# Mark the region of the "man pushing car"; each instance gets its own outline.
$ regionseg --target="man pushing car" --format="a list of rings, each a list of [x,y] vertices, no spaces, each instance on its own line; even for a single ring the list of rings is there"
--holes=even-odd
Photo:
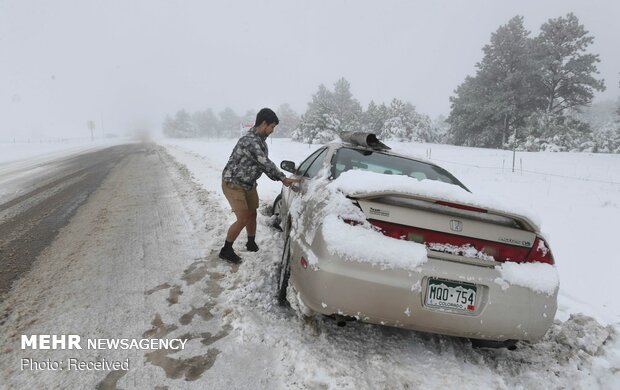
[[[257,190],[257,180],[264,173],[273,181],[282,181],[283,185],[287,186],[303,181],[303,179],[291,179],[286,177],[268,157],[268,148],[265,140],[274,130],[279,121],[274,111],[268,108],[263,108],[257,114],[255,124],[246,134],[239,139],[232,152],[222,174],[222,186],[223,192],[235,214],[237,220],[229,227],[226,237],[225,243],[219,254],[220,258],[233,263],[240,263],[241,259],[233,249],[233,244],[244,227],[246,229],[247,237],[246,250],[254,252],[260,250],[255,241],[257,210],[259,202]]]

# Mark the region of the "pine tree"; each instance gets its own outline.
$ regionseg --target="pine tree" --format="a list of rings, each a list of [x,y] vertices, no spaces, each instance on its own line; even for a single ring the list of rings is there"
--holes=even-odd
[[[170,137],[185,138],[195,137],[199,135],[189,113],[185,110],[181,110],[176,113],[175,118],[166,117],[163,124],[163,131],[165,135]]]
[[[312,97],[312,101],[308,103],[308,107],[306,111],[301,117],[301,121],[297,130],[294,131],[292,138],[293,140],[306,143],[312,143],[319,132],[327,128],[328,123],[327,122],[325,116],[330,110],[333,105],[331,102],[332,98],[332,93],[322,84],[320,84],[317,92]]]
[[[300,118],[298,114],[292,109],[288,103],[283,103],[285,104],[280,105],[276,112],[278,117],[280,121],[274,136],[278,137],[285,138],[291,137],[294,130],[298,128],[300,122]]]
[[[167,115],[164,120],[162,127],[163,134],[168,137],[175,137],[175,131],[174,122],[173,118],[168,115]]]
[[[431,142],[442,143],[447,143],[449,140],[450,128],[450,124],[446,121],[447,119],[445,116],[440,114],[432,121],[431,126],[432,130],[433,138]]]
[[[384,123],[381,133],[381,138],[386,139],[391,139],[403,141],[428,142],[432,138],[431,133],[430,119],[428,116],[419,114],[411,103],[401,101],[397,99],[393,99],[388,110],[388,118]]]
[[[340,123],[340,128],[336,131],[359,131],[360,127],[360,122],[362,114],[362,108],[360,104],[353,96],[350,90],[350,83],[342,77],[334,85],[334,91],[332,95],[333,111],[332,113],[334,118]]]
[[[238,138],[240,135],[240,128],[241,118],[236,114],[234,110],[227,106],[223,111],[219,113],[220,121],[220,134],[225,137],[234,138]]]
[[[590,104],[592,100],[594,90],[605,91],[604,79],[596,79],[593,75],[598,73],[596,64],[601,61],[598,55],[586,53],[588,46],[593,43],[594,38],[590,36],[585,28],[574,14],[570,13],[565,17],[550,19],[541,26],[541,34],[535,39],[536,59],[540,67],[540,82],[547,112],[561,113],[568,108],[583,106]]]
[[[319,143],[323,143],[333,139],[343,131],[359,131],[361,127],[362,108],[358,101],[354,99],[350,91],[350,84],[343,77],[334,84],[334,93],[321,84],[317,93],[313,95],[312,100],[308,105],[308,109],[301,117],[301,121],[297,130],[294,131],[292,136],[293,140],[309,143],[315,142]]]
[[[456,96],[451,97],[452,110],[448,120],[454,132],[453,137],[457,143],[493,147],[500,147],[512,132],[524,126],[526,119],[537,109],[541,101],[536,93],[535,86],[536,64],[531,55],[532,43],[529,37],[530,32],[524,28],[523,17],[517,15],[491,35],[491,42],[483,47],[484,57],[477,65],[477,73],[475,77],[467,77],[464,83],[455,90]]]
[[[494,143],[496,126],[500,122],[496,117],[496,113],[493,109],[493,102],[490,94],[486,92],[486,88],[479,77],[475,77],[467,76],[465,80],[455,91],[455,95],[450,97],[451,107],[451,111],[447,120],[450,125],[450,137],[456,145],[475,146],[489,146]]]
[[[363,120],[363,124],[361,128],[364,131],[370,132],[380,136],[383,127],[388,118],[388,110],[387,106],[383,103],[376,105],[374,101],[370,101],[367,110],[362,114]]]
[[[219,125],[219,120],[211,108],[205,109],[207,110],[197,112],[192,115],[192,120],[196,128],[197,135],[203,137],[217,137],[220,124]]]

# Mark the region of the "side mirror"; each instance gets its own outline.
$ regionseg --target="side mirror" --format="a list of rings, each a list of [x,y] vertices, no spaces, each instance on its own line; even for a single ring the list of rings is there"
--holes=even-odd
[[[291,161],[285,160],[281,162],[280,167],[282,169],[285,171],[292,173],[294,173],[296,172],[295,163]]]

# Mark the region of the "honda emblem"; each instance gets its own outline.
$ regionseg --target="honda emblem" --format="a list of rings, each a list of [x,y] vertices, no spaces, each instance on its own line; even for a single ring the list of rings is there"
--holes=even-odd
[[[451,220],[450,223],[450,228],[452,231],[461,232],[462,230],[463,225],[462,221],[456,220]]]

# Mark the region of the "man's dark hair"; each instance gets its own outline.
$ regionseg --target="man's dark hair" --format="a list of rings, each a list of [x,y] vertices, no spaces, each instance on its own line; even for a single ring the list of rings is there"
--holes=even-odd
[[[268,108],[262,108],[258,113],[256,117],[255,126],[258,126],[264,122],[262,121],[266,121],[268,125],[275,123],[276,125],[279,124],[279,120],[277,116],[274,111]]]

